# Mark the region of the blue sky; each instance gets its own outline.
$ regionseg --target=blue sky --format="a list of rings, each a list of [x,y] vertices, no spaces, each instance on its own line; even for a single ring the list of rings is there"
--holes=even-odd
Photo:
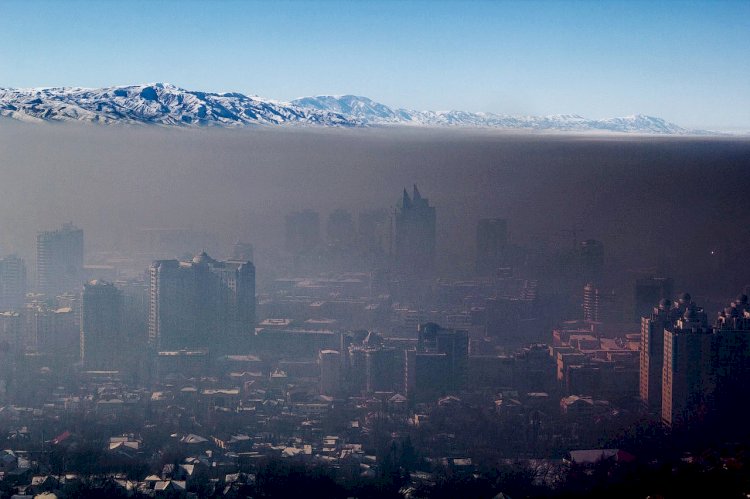
[[[374,2],[129,1],[66,1],[0,0],[0,87],[61,86],[101,86],[162,81],[192,89],[214,91],[230,90],[285,100],[307,95],[352,93],[367,96],[391,106],[533,114],[575,113],[594,118],[642,113],[663,117],[684,126],[750,130],[750,1],[670,2],[472,2],[384,1]]]

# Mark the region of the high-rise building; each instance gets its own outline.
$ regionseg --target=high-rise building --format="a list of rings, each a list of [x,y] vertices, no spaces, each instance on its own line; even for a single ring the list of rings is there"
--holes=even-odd
[[[608,292],[603,291],[595,286],[591,283],[587,283],[583,292],[583,301],[582,305],[583,311],[583,318],[585,321],[602,322],[616,322],[621,320],[616,294],[612,291]]]
[[[716,385],[716,381],[713,370],[713,331],[708,323],[706,313],[689,301],[682,316],[676,320],[672,330],[664,329],[664,346],[662,392],[662,419],[665,424],[674,427],[687,428],[704,421],[712,408],[711,395]]]
[[[83,230],[76,227],[70,223],[66,223],[59,230],[39,232],[37,236],[36,248],[37,256],[37,285],[38,291],[50,295],[54,295],[67,291],[80,288],[82,284],[83,254]]]
[[[661,413],[662,422],[671,427],[682,430],[704,427],[718,421],[723,430],[731,431],[743,425],[750,405],[742,395],[750,383],[750,306],[746,295],[742,295],[721,312],[713,325],[709,324],[705,311],[696,305],[689,294],[683,293],[672,307],[670,301],[663,298],[650,316],[643,318],[640,359],[640,399],[651,412]]]
[[[360,344],[354,344],[349,347],[349,362],[350,368],[349,385],[352,392],[357,393],[365,392],[370,393],[381,391],[395,391],[401,388],[403,379],[399,375],[399,366],[396,349],[384,346],[383,338],[375,332],[369,332]]]
[[[303,210],[305,211],[291,213],[286,216],[285,225],[285,247],[288,252],[295,254],[304,254],[309,253],[316,249],[320,243],[320,217],[317,212],[310,210]]]
[[[203,251],[190,261],[165,260],[153,262],[150,269],[149,344],[156,350],[175,350],[183,348],[208,348],[215,352],[226,353],[246,349],[254,331],[255,317],[255,268],[251,261],[215,261]]]
[[[662,299],[649,316],[641,318],[640,374],[639,391],[641,401],[648,410],[656,414],[661,414],[662,383],[664,352],[664,330],[672,329],[679,316],[678,308],[672,308],[672,302],[667,299]]]
[[[76,325],[76,311],[70,307],[50,307],[43,302],[28,303],[23,309],[22,318],[23,337],[25,345],[38,353],[53,355],[57,360],[73,361],[80,358],[80,328]]]
[[[23,307],[26,293],[26,280],[27,274],[24,260],[14,255],[10,255],[0,260],[0,311],[16,310]]]
[[[436,212],[434,207],[430,206],[427,198],[422,198],[416,185],[414,185],[412,198],[404,188],[401,204],[396,210],[395,219],[395,257],[397,266],[401,271],[418,276],[424,276],[433,270],[435,262],[436,230]]]
[[[340,394],[342,381],[341,376],[341,356],[339,351],[327,349],[319,351],[320,381],[320,388],[321,394],[332,396]]]
[[[508,233],[507,222],[505,219],[495,218],[490,219],[480,219],[477,225],[476,242],[476,269],[479,274],[490,274],[507,264]]]
[[[102,281],[92,281],[85,284],[82,299],[80,343],[81,359],[85,368],[89,370],[117,370],[122,364],[126,353],[123,348],[125,341],[123,328],[123,299],[122,292],[116,288],[114,284]]]
[[[434,323],[426,323],[419,326],[417,348],[412,354],[406,353],[406,389],[409,397],[418,400],[429,400],[438,396],[456,392],[466,387],[468,370],[469,341],[468,332],[461,330],[445,329]]]

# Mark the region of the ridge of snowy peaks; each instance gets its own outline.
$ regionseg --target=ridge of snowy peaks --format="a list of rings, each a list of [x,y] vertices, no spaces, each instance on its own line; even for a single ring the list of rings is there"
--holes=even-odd
[[[687,134],[704,133],[685,129],[659,118],[641,115],[597,120],[588,119],[577,115],[521,116],[455,111],[420,111],[390,107],[365,97],[350,95],[305,97],[289,102],[284,102],[236,93],[215,93],[186,90],[166,83],[99,88],[66,87],[19,89],[0,89],[0,115],[26,121],[82,121],[106,124],[150,124],[187,127],[206,126],[228,127],[262,125],[307,125],[329,127],[394,126],[468,127],[525,130],[582,132],[589,131],[659,134]]]
[[[573,114],[542,116],[526,116],[504,115],[491,113],[458,111],[419,111],[399,108],[394,109],[365,97],[350,95],[337,96],[324,95],[296,99],[291,102],[303,108],[335,112],[353,117],[365,124],[374,125],[452,126],[517,129],[526,130],[593,131],[662,134],[682,134],[697,133],[664,120],[660,118],[642,115],[595,120]]]
[[[332,126],[360,126],[360,123],[340,114],[324,110],[314,110],[271,100],[248,96],[238,93],[217,93],[190,91],[169,84],[155,83],[151,84],[97,88],[63,87],[56,88],[0,89],[0,115],[27,121],[82,121],[109,124],[119,123],[136,124],[144,123],[171,126],[233,126],[294,124]]]

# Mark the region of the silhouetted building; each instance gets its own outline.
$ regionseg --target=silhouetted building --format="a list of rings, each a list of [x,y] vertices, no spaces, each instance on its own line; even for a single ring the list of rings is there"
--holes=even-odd
[[[83,230],[68,223],[58,230],[40,232],[37,236],[36,248],[37,256],[37,287],[40,292],[50,295],[55,295],[62,292],[80,288],[82,284],[83,252]]]
[[[320,393],[326,395],[338,395],[341,390],[341,353],[335,350],[321,350],[319,354],[320,376]]]
[[[445,329],[434,323],[426,323],[419,326],[417,347],[415,351],[406,354],[406,380],[407,394],[411,389],[413,399],[421,401],[430,400],[442,395],[458,392],[466,386],[468,370],[469,340],[468,333],[462,330]]]
[[[382,337],[374,332],[369,332],[360,344],[354,344],[349,347],[349,388],[354,393],[368,393],[394,391],[400,389],[403,381],[399,375],[400,369],[396,349],[384,346]]]
[[[20,309],[23,305],[25,300],[27,277],[26,267],[23,259],[14,255],[10,255],[0,260],[0,311],[15,310]]]
[[[123,325],[123,300],[122,293],[111,283],[100,281],[92,281],[85,284],[82,296],[82,311],[80,340],[81,360],[87,370],[116,370],[123,364],[124,356],[128,354],[123,348],[128,339],[124,336]]]
[[[506,219],[495,218],[491,219],[480,219],[477,226],[476,241],[476,270],[481,274],[489,274],[494,273],[497,269],[507,265],[506,256],[508,245],[508,234],[507,223]]]
[[[188,262],[173,260],[155,261],[150,268],[149,342],[157,351],[187,348],[209,348],[213,352],[233,352],[246,349],[254,331],[255,317],[255,269],[252,262],[216,261],[203,252]]]
[[[395,252],[396,264],[401,271],[418,276],[423,276],[433,270],[435,261],[436,227],[436,215],[435,208],[430,206],[427,198],[422,198],[415,184],[413,188],[413,194],[411,199],[404,188],[402,201],[395,214]]]

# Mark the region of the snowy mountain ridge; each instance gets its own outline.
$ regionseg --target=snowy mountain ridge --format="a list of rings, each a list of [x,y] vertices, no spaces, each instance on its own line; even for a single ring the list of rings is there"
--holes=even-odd
[[[291,126],[356,127],[369,126],[461,127],[525,130],[580,132],[591,131],[675,135],[701,133],[685,129],[660,118],[641,115],[595,120],[576,115],[522,116],[456,111],[419,111],[399,108],[395,109],[366,97],[352,95],[307,97],[285,102],[232,92],[224,93],[190,91],[165,83],[148,84],[100,88],[60,87],[21,89],[0,89],[0,115],[24,121],[79,121],[106,124],[151,124],[165,126],[193,127]]]
[[[28,121],[81,121],[108,124],[122,123],[131,124],[153,124],[171,126],[238,126],[261,125],[300,124],[332,126],[356,126],[361,124],[347,117],[325,111],[311,110],[267,99],[246,96],[239,93],[217,93],[190,91],[168,84],[156,83],[151,84],[102,88],[90,88],[70,87],[22,89],[0,89],[0,115]]]
[[[365,123],[373,125],[455,126],[462,126],[532,130],[589,131],[601,131],[664,134],[687,134],[693,132],[656,117],[637,115],[598,120],[587,119],[579,115],[521,116],[486,113],[474,113],[462,111],[418,111],[407,109],[394,109],[364,97],[351,95],[335,96],[325,95],[292,100],[293,104],[309,109],[326,110],[354,117]]]

